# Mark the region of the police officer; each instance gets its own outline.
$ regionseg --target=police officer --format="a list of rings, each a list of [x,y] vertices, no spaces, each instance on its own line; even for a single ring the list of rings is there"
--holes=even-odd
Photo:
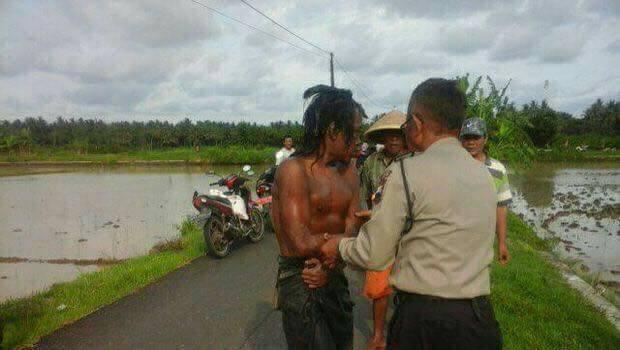
[[[389,327],[387,345],[389,349],[496,349],[501,348],[501,334],[490,303],[489,265],[492,261],[497,203],[493,180],[483,164],[472,158],[459,142],[458,133],[464,119],[466,103],[464,94],[458,89],[456,81],[434,78],[421,83],[413,92],[409,104],[407,119],[403,126],[409,148],[419,153],[414,156],[395,162],[388,168],[381,201],[374,206],[371,219],[363,225],[356,238],[324,237],[329,240],[320,249],[326,265],[332,265],[340,258],[350,264],[373,270],[384,269],[394,262],[389,281],[396,291],[396,310]]]

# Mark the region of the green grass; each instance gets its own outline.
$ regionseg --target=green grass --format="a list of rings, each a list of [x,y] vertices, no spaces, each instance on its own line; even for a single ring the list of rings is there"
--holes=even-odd
[[[195,258],[204,254],[204,242],[201,231],[188,221],[183,223],[179,229],[182,235],[183,249],[167,251],[131,259],[117,265],[104,268],[99,271],[82,275],[72,282],[57,284],[47,291],[28,298],[8,301],[0,305],[0,318],[5,321],[4,340],[1,349],[10,349],[22,345],[33,344],[41,337],[50,333],[64,325],[70,323],[155,281],[170,272],[188,263]],[[66,305],[66,309],[59,311],[57,306]]]
[[[508,266],[502,267],[493,262],[491,273],[492,285],[492,297],[498,320],[502,329],[506,349],[614,349],[620,346],[620,335],[611,323],[576,291],[570,288],[558,271],[545,261],[539,252],[550,248],[551,243],[538,238],[531,229],[514,215],[509,216],[509,243],[513,259]],[[41,337],[143,287],[203,254],[204,244],[201,233],[194,225],[187,222],[181,226],[183,250],[168,251],[132,259],[118,265],[105,268],[99,271],[83,275],[74,281],[53,286],[49,291],[24,299],[10,301],[0,305],[0,316],[6,321],[4,348],[9,349],[20,345],[31,344]],[[64,311],[58,311],[57,307],[62,304],[68,305]]]
[[[202,147],[197,151],[192,148],[174,148],[161,150],[145,151],[140,150],[106,154],[93,153],[83,154],[73,150],[50,148],[34,148],[28,153],[8,152],[0,152],[0,162],[54,161],[59,162],[86,161],[109,164],[130,161],[168,161],[172,160],[216,164],[255,164],[272,162],[277,149],[272,147],[256,148],[246,148],[239,146],[222,147],[218,146]]]
[[[570,288],[558,271],[543,259],[539,251],[549,249],[550,243],[539,239],[528,226],[512,214],[509,219],[509,245],[513,259],[506,268],[493,263],[491,276],[492,284],[492,297],[498,320],[502,329],[506,349],[620,349],[620,334],[608,320],[576,291]]]

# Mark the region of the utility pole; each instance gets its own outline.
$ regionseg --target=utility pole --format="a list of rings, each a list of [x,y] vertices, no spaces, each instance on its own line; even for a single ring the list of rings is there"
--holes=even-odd
[[[334,53],[330,52],[330,71],[331,83],[331,87],[334,87],[334,77],[333,60],[333,54]]]

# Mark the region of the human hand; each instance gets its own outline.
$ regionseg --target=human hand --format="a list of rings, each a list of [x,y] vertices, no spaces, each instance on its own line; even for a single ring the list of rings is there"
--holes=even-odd
[[[502,244],[498,244],[498,251],[497,258],[500,265],[505,265],[510,261],[511,257],[506,244],[504,243],[500,243]]]
[[[327,283],[328,279],[328,272],[324,270],[321,263],[319,259],[315,258],[311,258],[305,261],[305,267],[302,272],[302,277],[303,281],[307,284],[310,289],[314,289],[322,287]]]
[[[328,266],[330,268],[334,268],[340,257],[338,247],[341,237],[333,237],[323,244],[320,249],[321,254],[324,265]]]

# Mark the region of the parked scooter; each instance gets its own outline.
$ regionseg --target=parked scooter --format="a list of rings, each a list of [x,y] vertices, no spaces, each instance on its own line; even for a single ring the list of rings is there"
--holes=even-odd
[[[264,235],[265,227],[261,204],[257,203],[251,199],[251,191],[244,185],[249,181],[248,177],[254,174],[250,166],[246,165],[242,169],[244,174],[232,174],[222,178],[216,182],[209,184],[213,186],[225,186],[229,191],[223,191],[211,188],[206,194],[199,194],[195,190],[191,204],[199,211],[196,221],[203,230],[207,253],[217,258],[223,258],[229,254],[233,242],[238,239],[245,238],[254,243],[260,242]]]

